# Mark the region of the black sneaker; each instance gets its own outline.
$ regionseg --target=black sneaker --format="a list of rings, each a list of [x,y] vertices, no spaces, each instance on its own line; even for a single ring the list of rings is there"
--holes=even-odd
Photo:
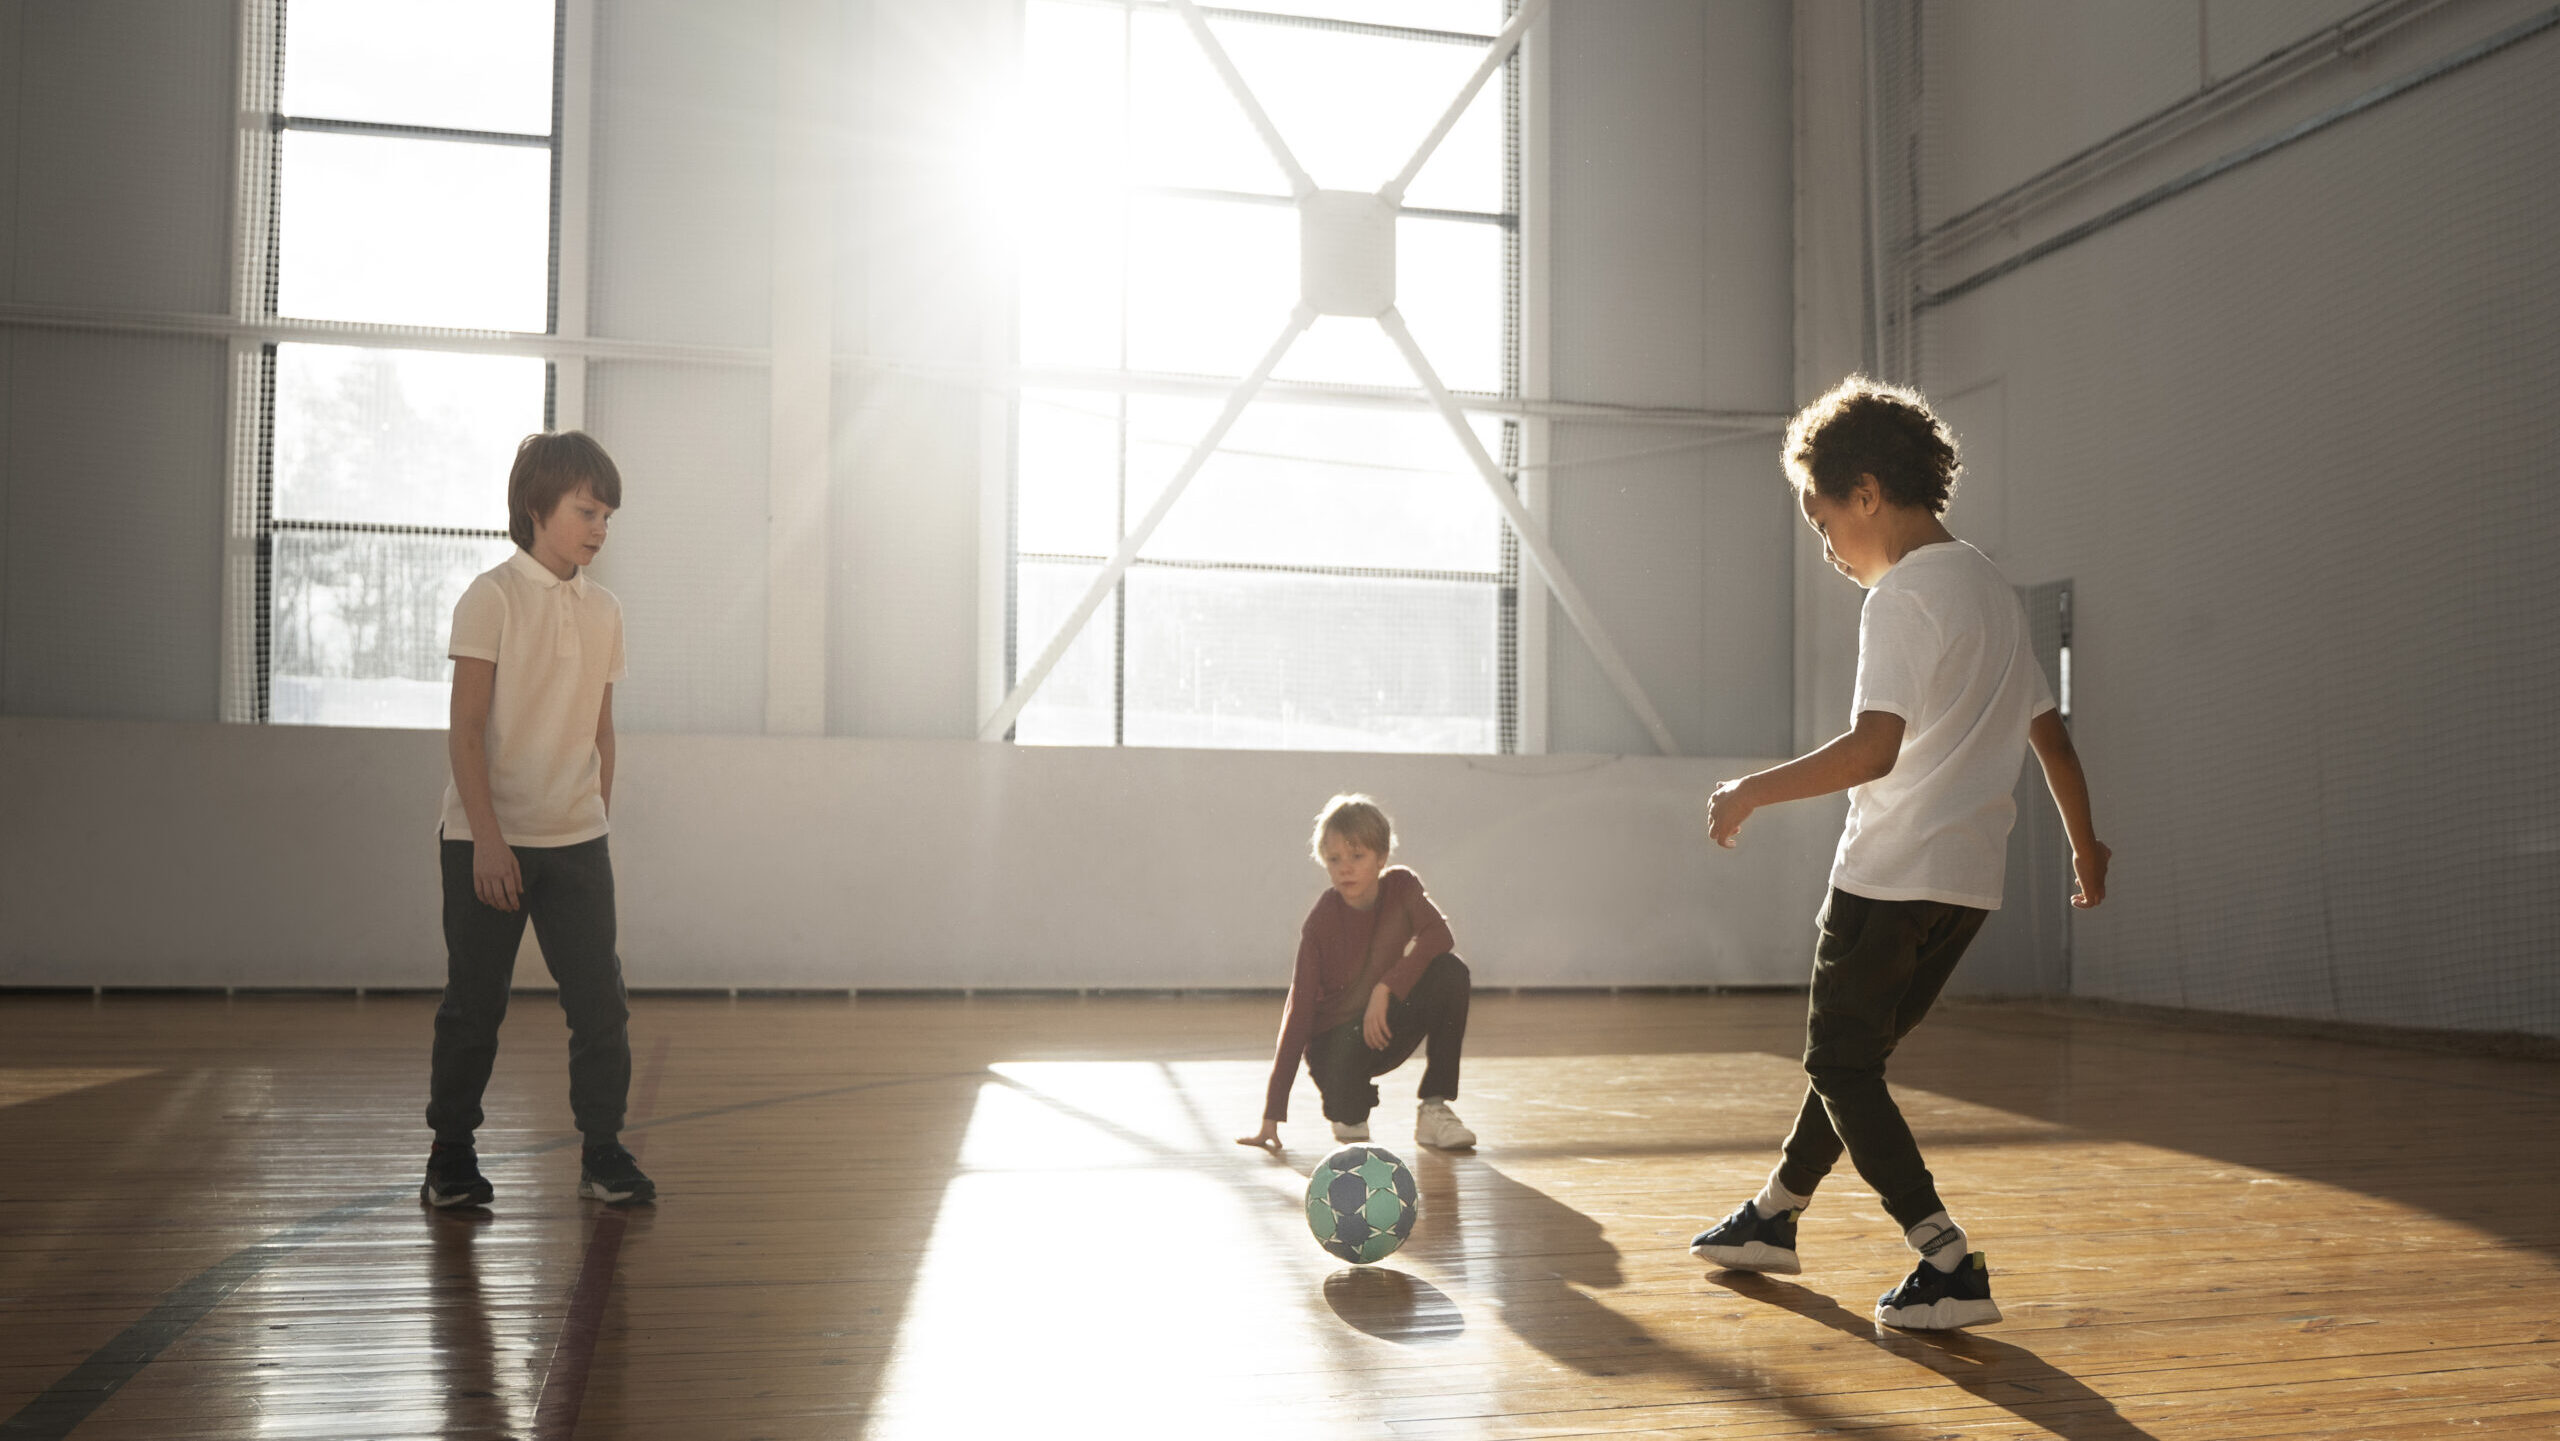
[[[618,1142],[601,1146],[589,1146],[583,1150],[579,1194],[612,1204],[635,1204],[655,1201],[655,1184],[639,1169],[632,1154]]]
[[[1802,1270],[1796,1248],[1798,1210],[1789,1210],[1774,1218],[1761,1216],[1753,1201],[1746,1200],[1731,1217],[1693,1238],[1689,1251],[1693,1256],[1733,1270],[1787,1274],[1797,1274]]]
[[[469,1146],[451,1147],[437,1142],[432,1147],[420,1193],[421,1204],[440,1209],[484,1206],[493,1199],[494,1189],[477,1167],[475,1150]]]
[[[1980,1251],[1969,1252],[1953,1272],[1942,1272],[1924,1258],[1900,1286],[1881,1297],[1874,1313],[1879,1324],[1912,1330],[1940,1330],[1995,1323],[2003,1318],[1991,1296],[1986,1256]]]

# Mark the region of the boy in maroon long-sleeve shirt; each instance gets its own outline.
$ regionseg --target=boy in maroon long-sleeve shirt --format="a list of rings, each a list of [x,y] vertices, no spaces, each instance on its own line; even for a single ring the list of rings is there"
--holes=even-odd
[[[1453,935],[1412,870],[1385,865],[1392,848],[1392,823],[1372,799],[1357,794],[1335,796],[1318,818],[1311,848],[1332,882],[1306,920],[1275,1052],[1262,1126],[1238,1144],[1276,1148],[1299,1058],[1304,1056],[1338,1143],[1368,1140],[1368,1115],[1381,1099],[1374,1078],[1394,1069],[1427,1043],[1415,1137],[1422,1144],[1451,1150],[1472,1147],[1477,1138],[1453,1113],[1471,989],[1469,969],[1453,952]]]

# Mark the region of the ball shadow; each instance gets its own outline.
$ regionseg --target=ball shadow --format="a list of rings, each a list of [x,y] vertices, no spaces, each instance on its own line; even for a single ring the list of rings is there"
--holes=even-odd
[[[1450,1297],[1429,1282],[1398,1270],[1373,1267],[1350,1267],[1327,1275],[1322,1286],[1325,1302],[1345,1323],[1364,1333],[1392,1343],[1406,1345],[1439,1343],[1455,1339],[1465,1332],[1465,1319]]]

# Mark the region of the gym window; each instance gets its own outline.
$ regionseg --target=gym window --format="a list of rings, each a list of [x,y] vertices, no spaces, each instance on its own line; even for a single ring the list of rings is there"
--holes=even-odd
[[[1414,403],[1415,378],[1375,322],[1327,316],[1301,338],[1020,713],[1012,734],[1019,743],[1495,753],[1517,749],[1519,566],[1509,532],[1441,415]],[[1015,408],[1006,683],[1019,684],[1299,299],[1298,223],[1288,182],[1180,16],[1165,6],[1104,0],[1026,0],[1018,123],[1016,346],[1024,377]],[[1507,18],[1503,0],[1347,0],[1205,11],[1205,22],[1319,187],[1373,191],[1397,171],[1483,57]],[[1396,218],[1396,306],[1450,388],[1462,397],[1518,395],[1517,57],[1473,101],[1405,194]],[[1517,421],[1475,416],[1477,438],[1507,468],[1517,465]]]
[[[266,317],[346,326],[349,344],[293,342],[265,345],[254,407],[256,584],[253,716],[269,723],[442,728],[448,714],[450,611],[471,578],[506,557],[504,481],[518,440],[550,423],[550,364],[530,354],[473,353],[474,335],[552,331],[556,272],[558,14],[554,0],[458,0],[392,5],[376,0],[278,0],[266,221],[243,261],[263,268]]]

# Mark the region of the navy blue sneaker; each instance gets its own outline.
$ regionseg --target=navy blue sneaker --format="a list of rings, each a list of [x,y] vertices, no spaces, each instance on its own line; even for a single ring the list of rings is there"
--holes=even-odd
[[[420,1193],[421,1204],[440,1209],[484,1206],[493,1199],[494,1189],[477,1167],[475,1150],[467,1146],[454,1147],[436,1143],[432,1147]]]
[[[1942,1272],[1924,1258],[1900,1286],[1880,1298],[1874,1314],[1877,1321],[1886,1326],[1910,1330],[1940,1330],[1996,1323],[2003,1318],[1990,1293],[1989,1275],[1985,1253],[1969,1251],[1953,1272]]]
[[[601,1146],[587,1146],[582,1153],[580,1195],[613,1204],[637,1204],[655,1201],[655,1184],[640,1171],[632,1154],[617,1142]]]
[[[1753,1201],[1746,1200],[1731,1217],[1693,1238],[1689,1252],[1694,1256],[1732,1270],[1786,1274],[1797,1274],[1802,1270],[1796,1248],[1798,1210],[1789,1210],[1776,1217],[1762,1217]]]

